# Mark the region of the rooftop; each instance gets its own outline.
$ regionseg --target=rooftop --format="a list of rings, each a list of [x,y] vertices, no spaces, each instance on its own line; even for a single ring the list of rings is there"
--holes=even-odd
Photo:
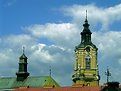
[[[32,88],[38,88],[46,86],[51,85],[55,87],[59,86],[59,84],[50,76],[35,76],[31,77],[32,76],[28,77],[23,81],[18,81],[17,82],[16,77],[4,77],[0,78],[0,89],[7,89],[18,88],[22,86],[24,86]]]

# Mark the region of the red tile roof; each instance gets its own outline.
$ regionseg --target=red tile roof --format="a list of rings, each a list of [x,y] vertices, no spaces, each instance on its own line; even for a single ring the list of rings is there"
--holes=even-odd
[[[77,87],[73,86],[69,86],[67,87],[50,87],[46,88],[48,87],[44,88],[20,88],[13,90],[16,91],[97,91],[101,90],[101,87],[97,86],[77,86],[79,87],[75,86]]]

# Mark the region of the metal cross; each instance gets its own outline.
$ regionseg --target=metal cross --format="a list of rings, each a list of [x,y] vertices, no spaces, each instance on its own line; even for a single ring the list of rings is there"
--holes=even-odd
[[[109,78],[111,75],[111,74],[108,67],[107,68],[107,72],[106,70],[105,74],[107,77],[107,84],[109,82]]]

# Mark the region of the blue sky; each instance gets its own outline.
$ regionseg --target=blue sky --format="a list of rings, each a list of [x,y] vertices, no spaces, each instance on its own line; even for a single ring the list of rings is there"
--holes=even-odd
[[[105,82],[106,78],[104,74],[108,65],[112,73],[110,80],[113,81],[117,80],[121,82],[120,76],[121,74],[120,70],[121,66],[121,43],[119,42],[121,37],[121,5],[120,0],[63,0],[9,0],[0,0],[0,59],[1,57],[0,64],[0,76],[15,76],[15,72],[17,71],[18,67],[18,59],[21,54],[22,45],[26,47],[26,55],[28,56],[29,60],[28,59],[29,66],[28,66],[30,74],[33,76],[40,75],[48,75],[49,68],[50,64],[52,68],[52,74],[55,79],[59,84],[64,85],[70,85],[72,84],[71,80],[71,76],[73,72],[73,67],[75,59],[74,52],[74,47],[80,43],[80,33],[83,28],[82,24],[83,25],[85,17],[85,10],[88,9],[88,18],[90,25],[90,29],[93,33],[92,40],[98,48],[98,58],[99,68],[100,74],[102,78],[100,82],[102,84]]]
[[[75,0],[58,0],[60,1],[55,0],[49,1],[51,0],[1,0],[0,2],[1,6],[0,7],[1,11],[0,14],[0,18],[1,22],[0,23],[2,32],[1,35],[4,35],[14,33],[16,34],[24,32],[21,30],[21,26],[22,27],[37,23],[40,24],[44,24],[48,22],[50,23],[52,22],[56,22],[58,23],[59,21],[66,22],[70,22],[71,19],[68,17],[63,15],[63,13],[59,9],[64,6],[69,6],[75,4],[79,4],[83,5],[93,3],[97,6],[101,7],[102,8],[109,7],[117,4],[120,3],[120,0],[115,0],[117,1],[111,0],[79,0],[73,1]]]

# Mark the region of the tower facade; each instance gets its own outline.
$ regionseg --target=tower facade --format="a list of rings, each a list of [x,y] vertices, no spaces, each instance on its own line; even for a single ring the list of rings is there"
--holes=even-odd
[[[17,74],[16,72],[17,77],[17,81],[22,81],[26,79],[29,75],[29,73],[27,71],[27,63],[28,65],[27,60],[28,59],[24,53],[24,47],[23,49],[23,53],[19,58],[19,68]]]
[[[98,48],[92,43],[91,38],[91,34],[92,34],[89,28],[88,19],[87,21],[87,17],[86,15],[85,23],[83,25],[84,28],[82,32],[81,33],[81,43],[77,46],[75,48],[75,54],[76,58],[75,62],[74,71],[73,76],[72,74],[73,85],[77,85],[78,83],[78,85],[89,86],[98,86],[99,84],[99,80],[100,80],[98,68],[97,59],[97,52]]]

